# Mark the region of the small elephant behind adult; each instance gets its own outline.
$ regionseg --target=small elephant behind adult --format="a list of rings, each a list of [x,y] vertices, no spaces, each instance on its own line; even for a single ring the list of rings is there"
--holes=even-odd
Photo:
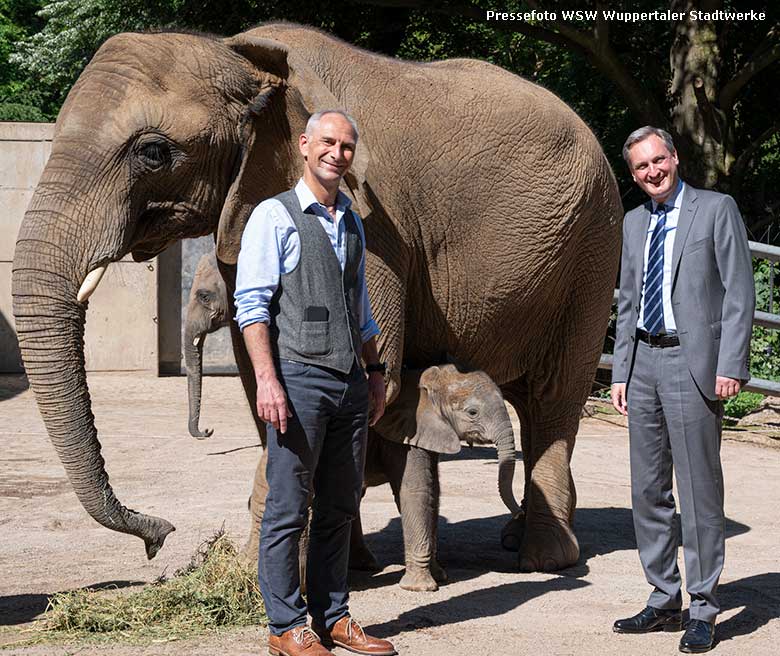
[[[435,591],[448,576],[437,560],[437,532],[440,497],[438,463],[440,453],[458,453],[462,443],[496,446],[499,460],[498,483],[500,497],[514,518],[520,511],[512,490],[515,463],[515,444],[512,426],[500,389],[483,371],[463,371],[453,364],[420,370],[403,370],[399,396],[369,435],[365,479],[365,487],[390,483],[401,518],[404,540],[406,571],[400,583],[403,589],[414,591]],[[353,523],[350,557],[352,569],[373,569],[377,563],[363,540],[360,518]]]
[[[202,386],[202,371],[203,349],[206,335],[212,333],[229,324],[230,316],[225,282],[218,270],[214,251],[202,255],[197,265],[190,292],[188,305],[186,311],[184,349],[186,371],[187,375],[189,412],[188,427],[191,435],[199,439],[205,439],[213,434],[213,428],[199,429]]]

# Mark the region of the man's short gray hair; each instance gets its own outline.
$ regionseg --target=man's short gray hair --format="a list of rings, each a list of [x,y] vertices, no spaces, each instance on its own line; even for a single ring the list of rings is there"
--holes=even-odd
[[[339,114],[348,121],[352,128],[355,136],[356,143],[358,139],[358,131],[357,124],[354,118],[345,111],[340,109],[327,109],[325,110],[319,111],[311,115],[307,122],[305,130],[305,133],[309,138],[318,125],[323,116],[330,114]]]
[[[632,132],[628,137],[622,149],[622,155],[626,163],[630,165],[629,156],[629,149],[635,144],[653,135],[657,136],[663,141],[670,153],[672,153],[676,151],[671,135],[663,129],[651,126],[644,126]]]

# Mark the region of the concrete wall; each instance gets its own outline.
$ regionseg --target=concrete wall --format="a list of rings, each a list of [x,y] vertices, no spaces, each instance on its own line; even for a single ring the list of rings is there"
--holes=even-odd
[[[54,126],[50,124],[0,123],[0,209],[0,296],[0,372],[21,372],[22,368],[14,326],[11,296],[11,271],[16,238],[22,218],[50,153]]]
[[[129,256],[110,266],[99,287],[90,299],[85,332],[85,358],[88,371],[133,371],[169,374],[183,374],[182,334],[185,310],[195,268],[201,255],[214,245],[211,237],[179,242],[150,262],[137,263]],[[54,124],[0,123],[0,279],[0,373],[14,373],[23,371],[14,326],[11,296],[11,275],[13,256],[19,226],[50,153]],[[228,329],[224,328],[206,339],[204,349],[204,373],[232,373],[236,371]]]

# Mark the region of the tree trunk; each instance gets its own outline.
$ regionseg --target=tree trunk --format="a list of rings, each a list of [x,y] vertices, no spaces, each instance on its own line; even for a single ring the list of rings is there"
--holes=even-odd
[[[676,144],[681,156],[681,166],[683,177],[694,185],[706,188],[717,188],[728,192],[729,174],[735,160],[733,115],[729,109],[717,106],[722,62],[716,22],[687,19],[676,23],[674,42],[670,52],[671,83],[670,96],[673,103],[671,117]],[[673,11],[686,12],[687,17],[693,9],[710,12],[722,8],[721,0],[707,0],[701,3],[688,0],[677,0],[671,4]]]

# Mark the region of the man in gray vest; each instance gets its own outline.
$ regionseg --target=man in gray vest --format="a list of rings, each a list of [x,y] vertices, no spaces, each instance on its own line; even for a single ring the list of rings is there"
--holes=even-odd
[[[714,643],[714,622],[720,609],[715,591],[723,566],[725,548],[722,475],[720,453],[722,400],[735,395],[749,378],[749,347],[755,303],[751,259],[744,224],[732,197],[688,186],[678,177],[678,157],[669,133],[649,125],[630,134],[622,152],[637,185],[651,198],[625,215],[619,298],[612,382],[612,403],[629,421],[633,517],[640,559],[652,590],[645,609],[633,617],[614,622],[614,632],[625,633],[681,630],[681,577],[677,565],[678,537],[674,520],[676,503],[672,493],[672,469],[677,480],[687,587],[690,598],[690,620],[678,648],[687,654],[709,651]]]
[[[357,653],[389,656],[396,653],[390,642],[369,636],[349,614],[347,577],[350,524],[358,512],[362,489],[369,406],[372,400],[372,425],[383,415],[385,399],[384,366],[379,364],[375,336],[379,331],[372,317],[365,282],[365,237],[359,216],[350,209],[350,201],[338,188],[352,162],[358,137],[355,121],[340,109],[314,113],[299,140],[304,172],[295,188],[263,202],[252,213],[242,238],[235,296],[239,324],[254,368],[257,385],[257,413],[268,425],[267,479],[269,488],[261,529],[258,576],[269,620],[269,650],[271,654],[317,656],[331,653],[326,647],[337,645]],[[309,500],[313,494],[305,602],[300,592],[298,543],[308,519]],[[307,612],[312,616],[312,627],[307,626]]]

